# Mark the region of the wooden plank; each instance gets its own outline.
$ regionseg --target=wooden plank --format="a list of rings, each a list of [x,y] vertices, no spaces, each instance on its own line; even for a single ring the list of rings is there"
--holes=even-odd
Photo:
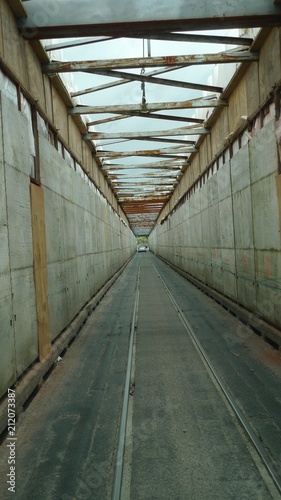
[[[37,324],[38,326],[38,344],[39,360],[41,361],[50,353],[51,347],[50,320],[48,298],[48,282],[47,271],[46,248],[45,216],[44,203],[44,192],[42,188],[34,184],[30,184],[30,191],[31,200],[32,222],[33,245],[34,263],[34,275],[36,295]]]

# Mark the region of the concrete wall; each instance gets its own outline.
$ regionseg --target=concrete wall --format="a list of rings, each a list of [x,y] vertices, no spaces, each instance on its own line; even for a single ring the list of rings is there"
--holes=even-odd
[[[203,141],[199,153],[195,155],[180,185],[159,219],[159,223],[150,235],[149,244],[152,250],[199,280],[255,313],[273,325],[281,329],[281,241],[280,237],[281,223],[281,182],[280,167],[281,123],[278,113],[280,90],[276,102],[271,89],[281,81],[280,46],[280,29],[272,29],[260,50],[260,62],[252,64],[234,87],[229,96],[229,106],[221,112],[212,127],[210,137]],[[242,115],[250,117],[249,124],[243,124]]]
[[[52,341],[67,326],[83,306],[124,263],[135,250],[135,237],[78,165],[74,169],[51,143],[43,135],[39,133],[39,145],[42,186],[44,190],[50,323]],[[19,110],[12,98],[0,91],[0,121],[1,125],[0,146],[0,302],[0,396],[38,357],[38,341],[36,303],[36,293],[34,283],[33,256],[33,245],[30,198],[30,176],[33,166],[33,157],[30,153],[30,131],[27,117]]]
[[[93,158],[93,149],[81,139],[81,124],[67,115],[67,95],[59,84],[42,74],[41,63],[31,45],[20,37],[13,14],[7,2],[1,1],[0,6],[0,267],[0,398],[40,357],[39,353],[40,319],[38,315],[38,304],[44,309],[42,317],[48,313],[49,336],[53,342],[81,309],[129,258],[136,249],[136,240],[126,223],[126,218]],[[30,186],[35,177],[44,196],[44,210],[42,222],[46,238],[36,242],[32,226],[37,215],[31,202]],[[35,256],[42,251],[46,254],[47,269],[46,278],[40,279],[40,270],[37,269],[37,287],[35,287]],[[48,304],[44,303],[45,291],[48,291]],[[45,240],[45,249],[41,246]]]
[[[281,301],[281,251],[279,206],[280,200],[278,196],[277,181],[281,179],[277,169],[277,146],[273,120],[271,120],[253,139],[238,150],[231,160],[226,161],[206,182],[202,187],[197,189],[190,197],[164,224],[157,227],[150,237],[149,242],[151,249],[198,279],[254,312],[276,326],[281,327],[280,305]]]
[[[82,307],[124,263],[135,249],[135,238],[112,209],[79,167],[75,170],[64,162],[56,149],[44,138],[40,136],[40,150],[42,155],[41,170],[42,186],[44,187],[46,220],[49,302],[51,310],[51,333],[53,340]]]

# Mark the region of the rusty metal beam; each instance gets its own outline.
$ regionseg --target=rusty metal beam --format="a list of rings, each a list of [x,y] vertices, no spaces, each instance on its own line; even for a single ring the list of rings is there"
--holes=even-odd
[[[152,162],[140,163],[132,165],[128,165],[112,163],[105,163],[104,162],[103,167],[117,168],[123,168],[121,167],[130,168],[162,168],[166,167],[168,168],[172,168],[172,166],[176,166],[177,168],[186,164],[186,160],[184,159],[179,158],[174,160],[169,160]]]
[[[124,80],[117,82],[106,84],[96,87],[86,89],[83,91],[76,92],[71,94],[72,97],[76,97],[82,95],[99,91],[106,90],[110,88],[125,84],[131,81],[138,81],[153,84],[175,87],[176,88],[186,88],[188,89],[204,91],[220,93],[223,91],[223,87],[188,82],[184,82],[175,80],[159,78],[143,75],[134,75],[129,73],[110,70],[106,72],[93,72],[96,74],[104,74],[107,76],[117,78],[124,78]]]
[[[146,76],[151,76],[163,74],[165,73],[174,71],[183,67],[181,66],[177,66],[179,67],[169,67],[161,69],[151,71],[146,74]],[[130,80],[126,79],[125,79],[121,81],[123,82],[115,82],[101,86],[100,91],[104,88],[109,88],[130,83]],[[72,93],[71,96],[74,97],[93,92],[92,88],[88,89],[82,90],[76,93]],[[100,70],[93,73],[103,76],[110,76],[108,73],[112,70]],[[130,72],[129,75],[131,75]]]
[[[136,137],[134,140],[146,141],[151,142],[162,142],[174,144],[191,145],[195,145],[196,141],[187,140],[181,139],[177,139],[153,137],[148,137],[144,138],[140,137]]]
[[[161,142],[174,144],[191,145],[195,145],[196,141],[191,141],[182,139],[160,138],[146,137],[148,138],[136,137],[134,140],[149,142],[155,142],[159,143]],[[119,144],[126,142],[126,143],[130,142],[130,139],[125,139],[123,140],[116,140],[111,142],[107,142],[102,144],[103,148],[106,146],[114,145]]]
[[[128,213],[138,215],[140,209],[146,210],[147,211],[151,211],[153,210],[154,212],[159,209],[163,207],[164,200],[154,201],[153,200],[150,202],[146,200],[142,201],[136,200],[131,200],[133,201],[124,202],[123,205],[127,207]]]
[[[87,127],[94,126],[101,124],[108,123],[114,121],[116,121],[126,119],[131,117],[130,115],[126,116],[127,115],[118,115],[120,116],[116,116],[109,118],[93,121],[87,123]]]
[[[94,38],[71,40],[73,41],[66,41],[45,46],[44,48],[47,52],[50,51],[60,50],[62,49],[69,48],[86,45],[89,44],[98,43],[114,39],[113,37],[92,37]]]
[[[125,186],[128,184],[137,183],[146,184],[144,185],[157,182],[177,183],[179,181],[178,180],[177,176],[172,177],[174,176],[167,175],[169,176],[160,175],[160,176],[156,174],[153,176],[154,175],[142,176],[138,176],[134,177],[134,176],[122,178],[117,178],[109,179],[113,186],[116,187],[121,186]]]
[[[174,181],[165,180],[154,180],[156,179],[149,181],[141,181],[137,184],[133,183],[124,183],[114,184],[114,186],[112,186],[115,191],[120,192],[125,189],[126,190],[132,189],[137,190],[133,192],[137,192],[138,189],[141,189],[151,187],[153,188],[157,187],[174,188],[178,183]]]
[[[94,106],[80,105],[73,108],[69,108],[68,112],[70,115],[83,114],[101,114],[105,113],[128,114],[131,112],[137,112],[145,116],[151,112],[170,109],[191,109],[213,107],[220,107],[227,106],[228,102],[224,100],[215,98],[214,96],[209,96],[207,97],[199,98],[186,101],[181,101],[145,104],[146,105],[138,104],[110,105],[108,106]]]
[[[99,158],[107,157],[105,158],[121,158],[135,156],[145,156],[151,157],[158,156],[160,157],[164,155],[165,158],[166,156],[170,157],[174,157],[178,158],[180,154],[181,155],[185,155],[190,153],[194,153],[198,151],[197,148],[191,147],[184,147],[179,149],[175,148],[167,148],[159,149],[145,150],[125,151],[121,152],[109,151],[97,151],[95,155]]]
[[[151,40],[168,41],[180,42],[197,43],[209,43],[229,45],[246,46],[250,47],[253,42],[252,38],[241,37],[209,35],[205,35],[185,33],[150,33],[146,38]],[[134,36],[134,34],[129,34],[128,37],[131,38],[139,38],[139,36]],[[281,0],[276,0],[276,2],[280,1],[281,4]]]
[[[157,114],[149,113],[149,114],[139,111],[140,112],[135,111],[135,112],[130,111],[130,115],[120,115],[113,117],[101,120],[92,121],[87,123],[87,127],[94,126],[118,120],[129,118],[133,116],[137,116],[145,118],[156,119],[189,123],[196,123],[201,124],[205,121],[202,119],[190,117],[175,116],[171,115]]]
[[[133,165],[115,164],[103,164],[101,170],[107,170],[105,171],[112,170],[116,170],[139,169],[165,169],[177,169],[182,166],[186,165],[186,160],[182,159],[184,160],[178,160],[168,161],[170,160],[141,164],[143,163]]]
[[[160,7],[158,1],[154,0],[149,3],[149,8],[144,8],[143,2],[136,0],[124,0],[120,2],[113,0],[105,0],[96,7],[91,0],[71,0],[66,8],[65,2],[46,2],[46,0],[31,0],[23,2],[28,18],[21,18],[18,22],[19,29],[26,38],[40,39],[85,36],[125,36],[129,33],[143,37],[147,34],[171,31],[180,31],[243,27],[248,26],[275,26],[281,23],[281,16],[280,5],[271,0],[249,0],[245,1],[229,0],[217,0],[213,2],[206,0],[191,0],[187,2],[180,0],[173,0],[172,7],[170,0],[162,0]]]
[[[151,67],[196,65],[209,64],[221,64],[237,62],[250,62],[258,60],[258,53],[243,49],[232,49],[221,53],[202,54],[182,55],[155,57],[129,58],[110,60],[77,61],[67,62],[51,62],[42,66],[43,72],[50,74],[69,72],[86,71],[107,69],[146,68]]]
[[[198,135],[203,135],[210,134],[210,130],[202,127],[198,127],[196,128],[192,126],[188,126],[186,127],[177,128],[166,130],[153,131],[137,132],[129,132],[109,133],[93,132],[89,133],[84,136],[84,140],[117,139],[121,138],[126,139],[136,139],[141,138],[146,139],[150,137],[157,139],[157,137],[179,136]]]
[[[155,172],[149,172],[149,174],[148,175],[144,174],[135,174],[130,175],[125,173],[123,175],[118,174],[118,176],[114,175],[109,175],[108,178],[109,182],[113,183],[132,181],[130,182],[135,182],[142,181],[148,179],[150,180],[157,179],[179,180],[182,176],[183,175],[181,171],[170,171],[167,173],[164,171],[159,171]]]

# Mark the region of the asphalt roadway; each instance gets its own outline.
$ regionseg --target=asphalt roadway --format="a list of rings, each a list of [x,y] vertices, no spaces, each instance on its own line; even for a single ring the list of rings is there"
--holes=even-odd
[[[78,336],[17,422],[16,435],[16,493],[9,492],[7,481],[9,449],[5,438],[0,448],[0,490],[2,499],[14,498],[22,500],[111,500],[127,361],[128,347],[138,274],[140,269],[140,289],[125,450],[124,471],[121,500],[263,500],[280,498],[263,465],[199,355],[166,291],[159,274],[163,277],[179,306],[184,312],[216,369],[262,440],[275,467],[280,469],[281,449],[281,355],[250,331],[214,301],[205,295],[149,252],[135,255],[121,275],[94,311]]]

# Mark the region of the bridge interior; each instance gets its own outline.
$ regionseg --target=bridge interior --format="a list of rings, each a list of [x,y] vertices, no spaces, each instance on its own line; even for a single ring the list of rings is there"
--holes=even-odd
[[[278,362],[281,339],[281,6],[280,0],[220,1],[211,3],[206,0],[149,2],[104,0],[98,7],[90,0],[1,0],[0,9],[0,432],[7,430],[7,390],[15,390],[18,416],[78,335],[99,303],[108,300],[107,291],[126,276],[138,281],[135,265],[140,265],[145,283],[158,265],[163,271],[167,263],[192,284],[190,289],[183,288],[177,299],[184,302],[191,288],[214,299],[213,303],[236,324],[238,338],[246,324],[266,354],[267,372],[279,374]],[[140,377],[149,356],[144,315],[139,321],[143,336],[139,346],[145,354],[138,368]],[[150,289],[147,300],[143,284],[143,304],[165,308],[160,299],[163,289],[150,293],[155,285],[147,284]],[[216,346],[223,351],[230,337],[218,327],[220,334],[216,339],[210,334],[210,351]],[[140,239],[149,243],[150,253],[135,253]],[[164,327],[161,322],[154,327],[155,341]],[[140,473],[133,488],[135,500],[142,477]],[[202,321],[210,326],[211,317],[206,313]],[[240,350],[234,350],[229,357],[240,357]],[[147,396],[138,393],[138,405]],[[164,337],[170,350],[173,339]]]

